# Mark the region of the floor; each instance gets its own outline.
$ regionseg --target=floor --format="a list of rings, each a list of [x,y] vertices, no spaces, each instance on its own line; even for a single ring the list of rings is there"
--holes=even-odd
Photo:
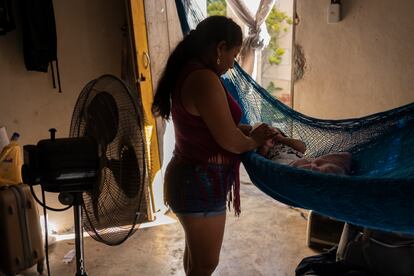
[[[279,276],[294,275],[294,271],[297,265],[304,257],[317,254],[306,246],[306,220],[307,212],[289,207],[277,202],[264,194],[251,184],[243,171],[242,176],[241,198],[242,202],[242,214],[238,218],[228,212],[224,241],[221,253],[220,263],[214,274],[226,276],[236,275],[240,276],[271,275]],[[181,227],[174,219],[174,215],[168,214],[168,220],[173,223],[140,229],[129,239],[119,246],[111,247],[101,244],[90,238],[85,238],[85,262],[88,275],[97,275],[101,276],[112,275],[149,275],[153,276],[164,275],[184,275],[182,264],[184,237]],[[50,247],[50,265],[51,275],[56,276],[75,275],[75,261],[68,264],[63,263],[63,258],[74,246],[74,240],[65,240],[56,243]],[[31,276],[38,275],[33,268],[19,275]]]

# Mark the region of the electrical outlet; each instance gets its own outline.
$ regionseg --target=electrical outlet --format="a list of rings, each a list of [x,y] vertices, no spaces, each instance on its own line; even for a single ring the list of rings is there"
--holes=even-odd
[[[328,22],[329,24],[334,23],[338,23],[341,19],[341,4],[337,3],[333,3],[329,5],[328,10]]]

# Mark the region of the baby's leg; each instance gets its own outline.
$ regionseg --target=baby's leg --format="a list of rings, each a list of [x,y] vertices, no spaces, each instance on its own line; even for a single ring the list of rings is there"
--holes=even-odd
[[[297,160],[296,160],[288,164],[291,165],[289,166],[305,169],[311,169],[312,165],[313,158],[302,158]]]
[[[322,164],[324,165],[316,166],[315,167],[314,171],[319,171],[324,173],[328,173],[338,175],[345,175],[346,173],[346,172],[342,167],[334,165],[335,164]]]
[[[327,165],[331,165],[337,167],[342,170],[346,173],[350,171],[352,155],[350,153],[346,152],[339,152],[337,153],[333,153],[324,155],[317,158],[316,158],[314,162],[316,166],[321,167]],[[329,170],[333,168],[329,168],[328,170]]]

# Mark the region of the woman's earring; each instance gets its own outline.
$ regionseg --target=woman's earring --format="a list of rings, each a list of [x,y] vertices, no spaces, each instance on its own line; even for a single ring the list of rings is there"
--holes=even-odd
[[[217,57],[217,62],[216,60],[217,65],[220,65],[221,61],[220,62],[220,57]]]

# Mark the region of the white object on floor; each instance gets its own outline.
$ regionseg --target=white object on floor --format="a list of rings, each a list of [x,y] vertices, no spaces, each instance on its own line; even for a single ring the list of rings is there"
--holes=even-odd
[[[63,263],[68,264],[72,262],[76,254],[76,253],[75,249],[71,249],[63,258],[62,261]]]

